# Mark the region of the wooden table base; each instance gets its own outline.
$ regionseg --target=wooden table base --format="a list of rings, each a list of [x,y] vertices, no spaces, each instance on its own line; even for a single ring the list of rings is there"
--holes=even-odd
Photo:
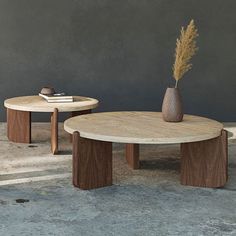
[[[58,152],[58,109],[55,108],[53,113],[51,113],[51,150],[53,154],[57,154]]]
[[[227,180],[228,176],[227,170],[228,168],[228,152],[227,135],[227,131],[223,130],[221,136],[216,138],[204,141],[189,143],[181,144],[181,155],[182,153],[181,162],[181,184],[202,187],[211,187],[211,188],[224,186]]]
[[[30,143],[31,141],[31,112],[13,110],[11,109],[7,109],[7,135],[9,140],[14,142],[23,143]]]
[[[31,143],[31,112],[23,111],[19,111],[7,108],[7,135],[9,140],[14,142],[21,143]],[[51,150],[53,154],[57,154],[58,152],[58,109],[56,108],[55,107],[54,112],[51,113]],[[71,116],[75,116],[87,114],[91,113],[91,109],[87,110],[81,111],[76,111],[71,113]]]
[[[73,168],[72,173],[73,175],[72,180],[74,186],[86,190],[91,189],[108,186],[112,185],[112,142],[106,142],[88,139],[80,137],[79,132],[73,132]]]
[[[227,131],[223,130],[221,136],[213,139],[197,142],[187,143],[181,144],[181,184],[200,187],[208,187],[212,188],[225,186],[228,176],[227,170],[228,168],[228,156]],[[112,185],[112,143],[88,139],[80,137],[79,132],[73,132],[73,185],[85,190]],[[129,165],[134,169],[139,169],[139,144],[126,144],[126,158]]]
[[[77,111],[71,112],[71,117],[82,115],[89,114],[93,111],[90,109],[88,110]]]
[[[224,186],[227,181],[228,175],[228,150],[227,135],[227,131],[222,130],[222,134],[218,137],[213,139],[197,142],[185,143],[181,144],[181,184],[185,185],[203,187],[209,187],[211,188]],[[126,159],[129,166],[133,169],[139,169],[139,144],[126,144]]]
[[[126,159],[129,166],[133,169],[139,169],[139,144],[126,144]]]

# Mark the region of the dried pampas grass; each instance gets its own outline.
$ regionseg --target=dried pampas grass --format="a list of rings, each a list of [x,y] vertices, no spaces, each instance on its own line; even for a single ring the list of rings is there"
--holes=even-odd
[[[181,29],[180,39],[177,39],[176,45],[175,56],[175,61],[173,67],[173,76],[176,81],[175,87],[176,89],[178,85],[178,81],[182,78],[185,73],[191,69],[192,65],[190,62],[190,60],[196,52],[198,49],[196,46],[196,39],[198,36],[197,28],[195,27],[194,20],[191,20],[189,24],[186,29],[186,31],[183,26]]]

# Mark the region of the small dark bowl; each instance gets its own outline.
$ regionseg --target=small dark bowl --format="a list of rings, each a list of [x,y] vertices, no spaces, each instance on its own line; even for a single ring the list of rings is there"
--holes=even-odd
[[[54,88],[50,87],[44,87],[42,88],[40,93],[44,95],[53,95],[55,92]]]

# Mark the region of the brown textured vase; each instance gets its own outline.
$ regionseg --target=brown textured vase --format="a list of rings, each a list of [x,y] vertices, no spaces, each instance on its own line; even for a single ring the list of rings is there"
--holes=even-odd
[[[164,120],[168,122],[181,122],[183,118],[183,109],[181,96],[179,91],[178,88],[167,88],[163,101],[162,108],[162,115]]]

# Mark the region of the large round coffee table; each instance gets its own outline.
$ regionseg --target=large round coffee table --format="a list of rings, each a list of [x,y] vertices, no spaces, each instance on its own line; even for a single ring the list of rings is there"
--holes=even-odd
[[[73,134],[73,182],[74,186],[84,189],[90,189],[112,185],[112,142],[122,143],[126,143],[126,158],[129,165],[135,169],[139,168],[139,144],[170,144],[181,143],[181,184],[202,187],[221,187],[227,182],[227,132],[223,129],[223,125],[217,121],[202,117],[189,115],[185,115],[182,122],[176,123],[164,122],[161,113],[155,112],[108,112],[106,113],[97,113],[71,118],[65,121],[64,125],[64,129],[71,134]]]
[[[55,154],[58,152],[58,112],[70,112],[72,117],[74,116],[91,113],[91,109],[98,107],[98,100],[88,97],[74,96],[74,102],[64,103],[49,103],[40,96],[23,96],[21,97],[16,97],[8,99],[4,101],[4,105],[7,109],[7,123],[8,127],[7,129],[8,139],[11,141],[21,143],[31,143],[31,112],[47,112],[51,113],[51,145],[52,153]]]

